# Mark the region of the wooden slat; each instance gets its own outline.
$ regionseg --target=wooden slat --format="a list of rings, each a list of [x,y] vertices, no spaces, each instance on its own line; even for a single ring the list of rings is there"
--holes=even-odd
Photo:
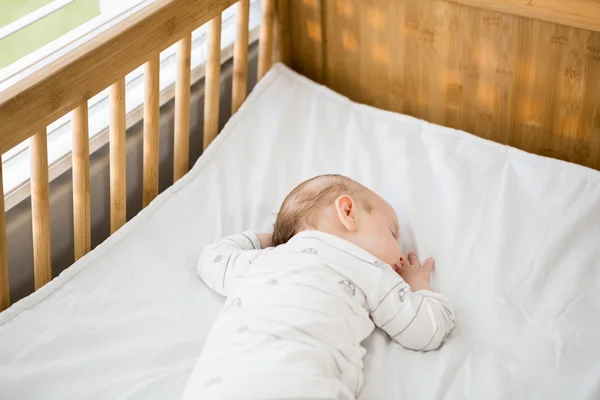
[[[5,208],[4,199],[3,180],[2,167],[2,163],[0,158],[0,312],[10,306],[10,297],[9,280],[8,263],[7,250],[6,231]]]
[[[237,26],[236,39],[234,45],[233,75],[232,92],[232,113],[236,113],[246,97],[247,93],[248,59],[248,46],[249,6],[249,0],[242,0],[238,2],[237,11]]]
[[[218,130],[219,115],[220,73],[220,53],[221,17],[220,15],[209,22],[208,33],[208,57],[206,65],[205,90],[204,127],[204,135],[203,144],[205,150],[216,137]]]
[[[126,121],[125,98],[125,79],[123,76],[110,87],[110,136],[109,140],[110,150],[110,203],[111,207],[110,218],[110,229],[111,235],[126,223]]]
[[[34,271],[34,278],[35,290],[37,290],[47,283],[52,279],[50,228],[49,180],[48,173],[47,138],[47,134],[45,130],[36,134],[30,139],[31,169],[31,195]]]
[[[189,146],[189,130],[190,104],[191,44],[191,34],[187,34],[177,43],[177,68],[176,83],[175,106],[174,157],[174,183],[188,172]]]
[[[91,247],[90,220],[90,176],[88,118],[88,114],[87,101],[72,111],[73,131],[73,149],[72,154],[73,176],[73,205],[74,227],[74,256],[76,261],[90,251]]]
[[[273,33],[274,27],[275,0],[262,0],[262,18],[260,28],[259,48],[258,71],[258,81],[267,73],[271,66],[272,62]]]
[[[277,17],[276,21],[277,25],[277,37],[279,57],[279,61],[289,66],[291,65],[291,40],[290,17],[291,19],[290,10],[290,5],[289,0],[278,0],[277,7]]]
[[[0,153],[4,153],[47,126],[146,61],[149,54],[156,54],[173,44],[184,35],[218,15],[226,8],[235,3],[235,0],[173,0],[155,2],[111,27],[64,56],[49,64],[38,71],[19,80],[0,94]]]
[[[600,31],[600,1],[596,0],[537,0],[533,1],[515,0],[446,0],[454,3],[481,8],[494,11],[498,11],[536,20],[540,20],[580,28],[596,31]]]
[[[143,172],[143,207],[146,207],[158,194],[159,152],[159,91],[160,56],[157,54],[146,63],[145,70],[145,92],[144,115]]]

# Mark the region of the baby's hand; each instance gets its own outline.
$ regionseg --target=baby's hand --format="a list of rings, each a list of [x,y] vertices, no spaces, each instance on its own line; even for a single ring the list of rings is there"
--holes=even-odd
[[[272,234],[268,233],[258,233],[257,236],[261,244],[261,248],[264,249],[269,247],[273,247],[272,236]]]
[[[434,291],[430,284],[431,272],[434,265],[434,259],[430,257],[425,262],[422,267],[417,257],[414,253],[409,253],[408,258],[404,257],[400,257],[400,267],[395,269],[396,270],[413,291],[424,290]]]

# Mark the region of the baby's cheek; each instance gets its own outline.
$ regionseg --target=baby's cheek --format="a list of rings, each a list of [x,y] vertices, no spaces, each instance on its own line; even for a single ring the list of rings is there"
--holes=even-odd
[[[399,264],[400,257],[394,252],[393,253],[388,251],[385,253],[386,255],[385,259],[382,260],[385,261],[385,262],[393,267]]]

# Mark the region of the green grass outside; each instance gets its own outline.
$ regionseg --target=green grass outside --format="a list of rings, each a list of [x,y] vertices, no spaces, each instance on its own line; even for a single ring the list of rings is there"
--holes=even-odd
[[[99,15],[100,11],[98,0],[78,0],[63,9],[0,41],[0,69],[1,69],[54,40],[80,25]],[[0,0],[0,28],[51,2],[53,0]]]

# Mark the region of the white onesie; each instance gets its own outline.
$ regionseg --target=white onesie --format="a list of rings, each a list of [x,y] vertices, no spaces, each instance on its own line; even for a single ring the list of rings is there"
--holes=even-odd
[[[199,276],[210,288],[228,298],[207,339],[202,353],[186,387],[184,399],[220,400],[287,399],[355,399],[363,386],[363,356],[366,351],[360,344],[378,326],[399,344],[409,349],[424,351],[437,349],[454,326],[453,312],[448,300],[439,294],[424,290],[412,292],[409,286],[392,268],[361,248],[341,238],[317,231],[305,231],[295,235],[286,245],[261,250],[257,236],[250,232],[232,235],[205,248],[198,263]]]

